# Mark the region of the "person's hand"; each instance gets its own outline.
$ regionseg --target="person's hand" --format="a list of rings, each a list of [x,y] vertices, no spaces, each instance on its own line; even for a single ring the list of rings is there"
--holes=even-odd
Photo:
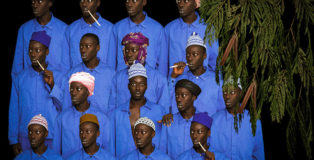
[[[22,152],[22,149],[20,143],[16,143],[18,144],[13,144],[13,152],[15,156],[16,156]]]
[[[164,126],[171,126],[171,124],[173,121],[173,116],[170,112],[169,114],[167,114],[163,116],[161,121],[157,121],[160,123],[163,123]]]
[[[172,78],[176,78],[184,72],[184,67],[185,69],[186,63],[184,62],[178,62],[173,65],[178,67],[174,67],[172,72],[171,75]]]
[[[205,160],[215,160],[215,156],[213,152],[206,151],[205,154]]]
[[[46,70],[43,71],[44,75],[44,81],[49,85],[52,90],[54,86],[54,81],[53,72],[46,69]]]

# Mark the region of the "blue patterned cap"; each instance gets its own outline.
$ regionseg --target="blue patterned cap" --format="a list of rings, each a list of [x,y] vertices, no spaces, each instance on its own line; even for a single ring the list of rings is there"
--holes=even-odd
[[[206,50],[206,46],[202,38],[195,32],[192,33],[192,34],[188,39],[186,47],[187,48],[192,45],[196,45],[204,47]]]
[[[130,79],[136,76],[142,76],[147,78],[146,69],[141,63],[136,63],[132,65],[128,71],[128,75],[129,75],[128,79]]]

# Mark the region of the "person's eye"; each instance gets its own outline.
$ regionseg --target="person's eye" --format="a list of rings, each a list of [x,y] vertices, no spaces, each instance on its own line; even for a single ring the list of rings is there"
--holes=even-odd
[[[29,131],[29,133],[31,136],[33,132],[31,131]]]
[[[133,133],[136,135],[139,133],[136,131]]]
[[[194,131],[191,131],[191,134],[194,134]]]
[[[196,57],[200,54],[197,53],[194,53],[193,56]]]
[[[136,3],[138,1],[136,0],[132,0],[133,3]]]
[[[183,1],[186,3],[187,3],[190,1],[188,0]]]
[[[91,48],[91,47],[90,43],[88,46],[87,44],[87,48]]]
[[[132,52],[134,53],[138,51],[137,49],[133,49]]]
[[[89,4],[90,3],[94,0],[88,0]]]
[[[148,132],[146,131],[142,131],[142,134],[146,134]]]
[[[83,134],[85,132],[82,130],[80,130],[80,134]]]
[[[77,91],[81,91],[82,88],[77,88]]]
[[[41,51],[41,49],[36,49],[36,53],[40,53]]]
[[[228,92],[223,92],[224,95],[228,94],[226,93]]]
[[[87,134],[90,134],[91,132],[91,130],[89,130],[88,129]]]
[[[41,0],[39,0],[39,4],[40,4],[44,1]]]
[[[204,132],[200,130],[199,129],[198,134],[202,134]]]
[[[234,95],[235,93],[235,91],[231,91],[231,94]]]
[[[42,132],[38,130],[39,131],[36,131],[37,136],[38,135]]]

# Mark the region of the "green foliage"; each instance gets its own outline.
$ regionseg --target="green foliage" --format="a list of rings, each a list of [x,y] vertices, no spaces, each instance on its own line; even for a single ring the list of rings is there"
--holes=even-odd
[[[261,112],[263,107],[268,107],[270,111],[272,121],[279,123],[282,121],[283,117],[287,117],[288,121],[286,133],[289,154],[293,158],[296,142],[295,135],[300,135],[306,151],[308,158],[312,158],[310,143],[313,141],[310,97],[313,97],[314,85],[314,77],[313,54],[311,44],[311,33],[310,28],[313,27],[314,17],[314,13],[313,0],[295,0],[289,1],[275,0],[202,0],[200,10],[201,21],[207,25],[205,39],[210,45],[215,39],[219,39],[219,54],[217,58],[216,75],[216,79],[218,83],[218,73],[221,72],[225,79],[231,75],[235,78],[240,77],[244,93],[248,90],[253,82],[257,82],[256,99],[252,98],[254,92],[247,93],[251,98],[247,107],[251,113],[252,133],[255,133],[256,120],[260,118]],[[238,128],[236,121],[235,128]]]

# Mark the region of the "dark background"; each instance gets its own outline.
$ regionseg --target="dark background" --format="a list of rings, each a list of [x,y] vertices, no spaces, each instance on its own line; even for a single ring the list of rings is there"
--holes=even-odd
[[[10,75],[12,66],[18,29],[21,25],[27,21],[33,18],[31,7],[31,0],[22,0],[20,1],[5,2],[10,4],[3,5],[3,11],[6,7],[10,8],[2,14],[2,21],[1,26],[5,28],[1,34],[3,39],[4,45],[5,51],[2,50],[2,55],[5,55],[5,63],[1,63],[5,69],[4,68],[5,78],[5,83],[3,84],[5,92],[4,96],[4,114],[7,116],[1,116],[5,119],[2,121],[5,126],[3,140],[2,142],[5,146],[4,155],[5,159],[13,159],[12,147],[9,144],[7,136],[8,126],[8,112],[10,95],[11,85],[11,79]],[[261,118],[262,122],[264,141],[265,155],[266,159],[290,159],[286,149],[286,134],[285,130],[286,126],[286,119],[283,120],[281,124],[271,122],[269,109],[266,105],[263,110]],[[144,9],[150,17],[158,21],[164,26],[179,16],[175,1],[176,0],[148,0],[148,3]],[[69,24],[81,17],[81,12],[79,6],[79,0],[56,0],[52,9],[54,16]],[[128,16],[124,4],[124,0],[103,0],[101,6],[98,10],[103,18],[115,23]],[[304,149],[301,143],[301,139],[297,137],[297,142],[300,143],[296,145],[297,150],[295,155],[297,159],[306,159]]]

